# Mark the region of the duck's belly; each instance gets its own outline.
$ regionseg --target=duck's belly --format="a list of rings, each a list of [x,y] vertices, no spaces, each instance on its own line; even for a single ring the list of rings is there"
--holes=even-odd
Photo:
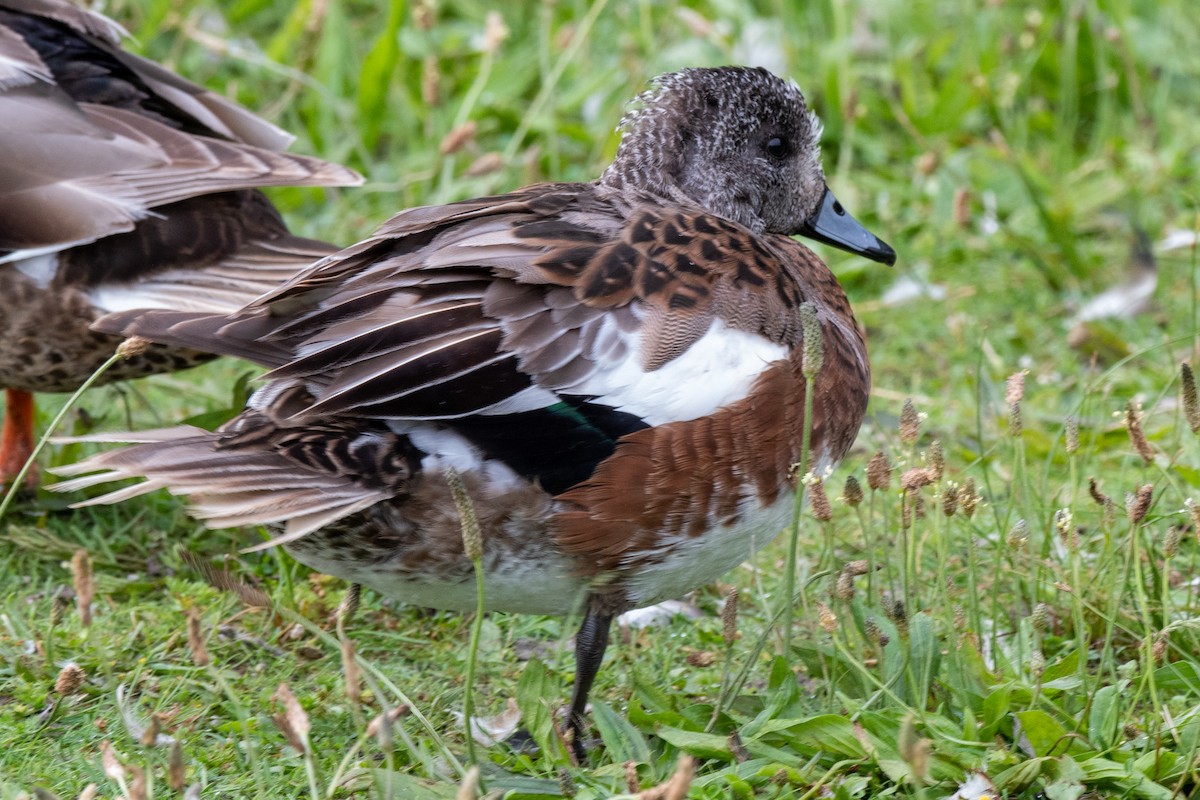
[[[484,608],[494,611],[554,615],[566,615],[580,609],[587,592],[587,582],[572,573],[572,565],[564,559],[543,555],[536,558],[517,561],[494,559],[484,568]],[[317,570],[368,586],[381,594],[416,606],[466,612],[476,609],[476,582],[473,571],[456,570],[438,574],[390,569],[386,564],[372,565],[348,562],[329,554],[318,554],[289,545],[288,549],[303,563]]]
[[[508,522],[484,537],[483,550],[485,608],[496,611],[564,615],[579,611],[590,589],[604,587],[606,596],[623,589],[628,608],[645,606],[682,595],[720,577],[768,544],[791,520],[793,495],[785,490],[777,501],[765,507],[748,500],[733,525],[715,524],[701,536],[680,535],[662,539],[654,550],[631,553],[627,568],[598,574],[580,561],[557,550],[546,522]],[[476,608],[476,583],[472,565],[462,553],[461,537],[450,527],[442,528],[443,540],[431,541],[432,528],[417,532],[408,521],[379,507],[336,529],[319,531],[288,544],[287,549],[300,561],[316,570],[367,586],[383,594],[418,606],[467,612]],[[387,518],[396,524],[385,534],[379,526]]]
[[[382,594],[414,605],[467,612],[476,608],[476,580],[472,563],[464,554],[461,526],[452,496],[444,481],[426,472],[417,490],[407,498],[381,502],[358,514],[285,545],[300,562],[322,572],[371,587]],[[482,533],[485,607],[491,610],[560,615],[575,612],[587,591],[588,579],[578,563],[555,549],[548,525],[554,509],[554,500],[538,487],[522,482],[497,483],[494,473],[485,478],[479,471],[463,475]]]

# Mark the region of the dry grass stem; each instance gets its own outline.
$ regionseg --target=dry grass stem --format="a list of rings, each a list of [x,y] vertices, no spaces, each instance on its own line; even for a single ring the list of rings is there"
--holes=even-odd
[[[455,795],[456,800],[477,800],[480,780],[480,771],[478,765],[472,765],[465,774],[461,782]]]
[[[343,637],[340,643],[344,689],[346,696],[352,703],[357,704],[361,703],[362,693],[361,685],[362,681],[361,669],[358,663],[353,645],[349,639]]]
[[[623,763],[624,778],[627,791],[630,794],[635,794],[639,792],[641,787],[637,769],[637,762],[630,760]]]
[[[168,786],[176,793],[182,791],[186,783],[186,766],[184,760],[182,746],[177,740],[170,748],[168,759],[167,778]]]
[[[249,584],[230,571],[213,565],[190,551],[180,548],[177,555],[201,576],[204,581],[216,589],[234,594],[245,605],[258,608],[272,608],[272,601],[266,592]]]
[[[473,143],[476,135],[477,125],[475,121],[469,119],[468,121],[452,129],[442,140],[439,147],[439,151],[443,156],[453,154]]]
[[[281,682],[277,688],[272,698],[284,705],[284,712],[280,714],[274,714],[272,718],[276,725],[292,747],[302,754],[308,754],[310,750],[309,742],[310,722],[308,717],[295,695],[287,684]]]
[[[659,785],[639,792],[634,796],[639,800],[685,800],[695,775],[695,759],[691,756],[686,754],[681,756],[674,773],[667,781]]]
[[[193,663],[197,666],[204,667],[211,662],[206,648],[204,636],[202,630],[200,614],[196,608],[188,609],[186,628],[187,626],[187,640]]]
[[[71,560],[71,567],[78,614],[82,625],[90,626],[92,622],[92,605],[94,597],[94,589],[91,560],[87,551],[83,548],[76,550]]]

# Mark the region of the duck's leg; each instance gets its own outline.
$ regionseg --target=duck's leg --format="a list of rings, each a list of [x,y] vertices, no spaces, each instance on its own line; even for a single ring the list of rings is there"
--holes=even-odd
[[[584,745],[585,718],[588,695],[602,662],[608,642],[613,614],[596,609],[597,603],[589,603],[587,612],[577,633],[575,646],[576,658],[575,679],[568,719],[568,728],[572,733],[572,748],[576,758],[582,764],[586,758],[586,749]]]
[[[32,393],[11,388],[6,390],[6,402],[3,429],[0,435],[0,484],[7,485],[15,478],[32,454],[34,446],[34,403]],[[27,475],[26,485],[31,488],[36,487],[38,480],[36,469],[31,469]]]

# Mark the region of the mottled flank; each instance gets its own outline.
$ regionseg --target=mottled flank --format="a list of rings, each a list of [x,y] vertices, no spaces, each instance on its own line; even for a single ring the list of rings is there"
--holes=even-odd
[[[463,477],[481,527],[488,607],[559,614],[586,607],[571,722],[577,726],[612,614],[693,588],[720,575],[778,534],[789,517],[805,419],[803,303],[813,308],[825,351],[813,386],[812,449],[818,466],[833,464],[850,448],[865,412],[870,379],[865,344],[843,292],[825,263],[789,235],[802,232],[890,264],[895,253],[846,214],[828,192],[817,156],[817,126],[796,87],[762,70],[730,67],[665,75],[628,118],[615,162],[596,183],[531,185],[514,193],[401,212],[372,237],[326,259],[236,315],[165,312],[110,315],[98,327],[167,344],[247,357],[271,369],[246,412],[217,433],[181,429],[104,438],[142,443],[99,455],[64,472],[83,476],[60,486],[69,490],[142,475],[147,481],[90,502],[108,502],[163,486],[190,497],[195,512],[213,527],[267,523],[304,563],[412,602],[455,610],[474,607],[474,586],[446,476],[450,468]]]
[[[73,391],[112,354],[121,337],[89,331],[89,324],[105,313],[145,308],[170,308],[211,313],[230,313],[335,249],[327,244],[292,236],[269,201],[255,187],[278,185],[352,185],[362,181],[353,171],[317,159],[281,153],[292,137],[242,108],[118,47],[122,30],[110,20],[59,0],[0,0],[0,171],[0,387],[28,392]],[[211,357],[196,349],[157,345],[109,370],[105,381],[179,369]],[[22,463],[23,455],[5,451],[3,463]]]

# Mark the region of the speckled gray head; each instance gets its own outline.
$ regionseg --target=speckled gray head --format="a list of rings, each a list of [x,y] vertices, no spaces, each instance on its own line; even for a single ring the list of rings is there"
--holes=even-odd
[[[758,232],[805,235],[886,263],[894,262],[894,251],[851,218],[827,190],[820,160],[820,121],[810,112],[798,87],[760,67],[690,68],[655,78],[620,124],[624,135],[613,163],[601,177],[601,185],[621,189],[641,189],[679,201],[690,201]]]

